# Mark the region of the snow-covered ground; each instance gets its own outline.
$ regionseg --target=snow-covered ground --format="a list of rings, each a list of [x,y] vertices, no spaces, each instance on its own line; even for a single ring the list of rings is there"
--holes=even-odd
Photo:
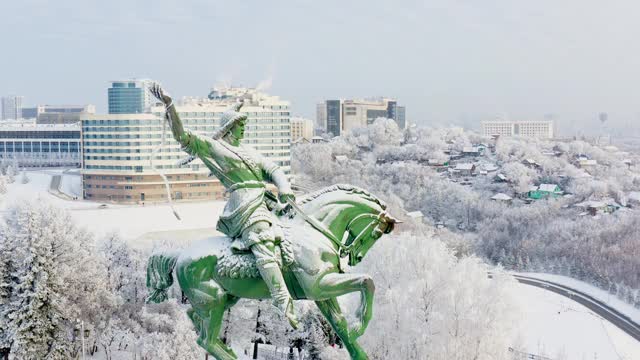
[[[8,186],[8,190],[0,207],[3,210],[10,205],[27,200],[42,200],[49,201],[59,207],[67,210],[78,225],[89,228],[98,238],[110,232],[118,232],[135,246],[145,247],[156,241],[174,240],[180,242],[217,234],[215,227],[218,217],[224,206],[224,202],[218,201],[183,203],[175,204],[175,208],[182,220],[178,220],[173,214],[169,206],[165,204],[151,205],[118,205],[108,204],[105,209],[99,206],[103,203],[83,200],[67,200],[56,196],[49,191],[52,175],[62,175],[61,190],[68,195],[80,194],[80,177],[76,174],[65,173],[63,169],[26,171],[30,183],[22,184],[17,176],[15,182]]]
[[[64,193],[73,198],[76,197],[80,198],[82,195],[82,179],[80,174],[78,170],[72,170],[63,172],[59,190]]]
[[[579,304],[558,294],[535,287],[522,284],[515,284],[512,290],[512,297],[520,307],[518,325],[522,339],[512,347],[518,350],[538,355],[543,355],[555,360],[592,359],[616,359],[633,360],[640,359],[640,343],[610,323]]]
[[[565,276],[540,273],[527,273],[513,273],[520,275],[542,280],[548,281],[562,285],[586,294],[610,306],[631,319],[637,323],[640,323],[640,310],[632,306],[606,291],[598,288],[588,283]]]

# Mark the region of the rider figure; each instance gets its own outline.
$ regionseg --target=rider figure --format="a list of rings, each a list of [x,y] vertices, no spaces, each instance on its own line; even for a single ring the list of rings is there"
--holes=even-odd
[[[217,229],[234,240],[232,247],[236,250],[249,250],[255,255],[257,268],[270,291],[274,305],[285,315],[292,326],[296,329],[298,325],[292,301],[274,253],[278,237],[275,231],[276,219],[265,203],[265,182],[272,182],[278,189],[280,203],[295,199],[286,176],[278,166],[263,157],[253,149],[242,144],[247,116],[238,112],[243,103],[236,105],[222,115],[220,127],[211,138],[201,138],[185,130],[172,102],[172,98],[157,84],[153,84],[150,91],[165,105],[167,118],[171,125],[173,136],[182,146],[183,150],[193,156],[200,158],[225,187],[230,194],[229,199],[217,224]]]

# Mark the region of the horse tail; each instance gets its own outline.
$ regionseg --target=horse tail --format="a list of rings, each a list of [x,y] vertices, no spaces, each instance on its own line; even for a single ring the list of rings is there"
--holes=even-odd
[[[167,289],[174,283],[173,272],[177,262],[178,256],[177,254],[170,254],[162,253],[152,255],[149,259],[147,267],[147,272],[146,285],[150,292],[146,302],[160,303],[168,299]]]

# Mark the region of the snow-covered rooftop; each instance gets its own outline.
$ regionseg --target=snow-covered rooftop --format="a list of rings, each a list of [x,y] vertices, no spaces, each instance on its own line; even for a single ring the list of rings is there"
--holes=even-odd
[[[409,218],[416,219],[424,217],[424,214],[420,211],[413,211],[411,212],[407,212],[406,214]]]
[[[553,192],[556,190],[557,186],[556,184],[541,184],[538,188],[538,190],[548,192]]]
[[[468,163],[460,163],[462,164],[457,164],[455,168],[457,170],[472,170],[475,166],[474,164]]]
[[[492,200],[505,201],[509,201],[513,198],[508,195],[503,193],[498,193],[491,197]]]

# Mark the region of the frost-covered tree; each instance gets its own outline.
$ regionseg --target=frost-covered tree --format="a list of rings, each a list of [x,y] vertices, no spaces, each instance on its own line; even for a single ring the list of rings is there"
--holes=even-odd
[[[7,184],[6,177],[2,175],[0,175],[0,194],[6,194],[7,190]]]
[[[25,184],[29,183],[30,180],[26,173],[27,172],[23,170],[21,175],[21,179],[20,180],[21,184]]]
[[[432,359],[508,359],[508,354],[505,350],[510,344],[512,317],[514,311],[506,290],[511,282],[509,278],[498,276],[492,280],[487,278],[486,269],[477,258],[469,257],[458,259],[439,241],[429,236],[414,236],[406,234],[395,235],[375,247],[363,262],[361,271],[369,272],[376,279],[377,297],[375,302],[376,314],[363,338],[363,344],[373,358]]]
[[[9,242],[16,244],[14,255],[16,266],[12,276],[13,280],[11,297],[3,312],[9,321],[8,328],[12,336],[11,354],[15,358],[63,359],[69,346],[65,327],[66,315],[63,296],[65,275],[64,263],[69,260],[71,243],[69,237],[69,224],[62,219],[55,216],[56,212],[53,208],[45,204],[23,203],[11,209],[7,215],[3,236],[7,236]]]
[[[204,351],[196,344],[197,336],[186,314],[186,309],[178,304],[174,299],[164,303],[151,305],[144,307],[141,316],[143,329],[146,333],[140,340],[141,355],[143,359],[180,360],[189,360],[203,357]]]
[[[15,244],[12,237],[11,238],[4,233],[6,227],[0,234],[0,358],[4,358],[8,357],[13,339],[9,325],[10,324],[7,311],[16,282],[11,278],[15,271],[15,263],[14,258]]]
[[[15,166],[11,164],[7,166],[6,171],[6,180],[8,183],[12,183],[15,182],[16,168],[14,167]]]

